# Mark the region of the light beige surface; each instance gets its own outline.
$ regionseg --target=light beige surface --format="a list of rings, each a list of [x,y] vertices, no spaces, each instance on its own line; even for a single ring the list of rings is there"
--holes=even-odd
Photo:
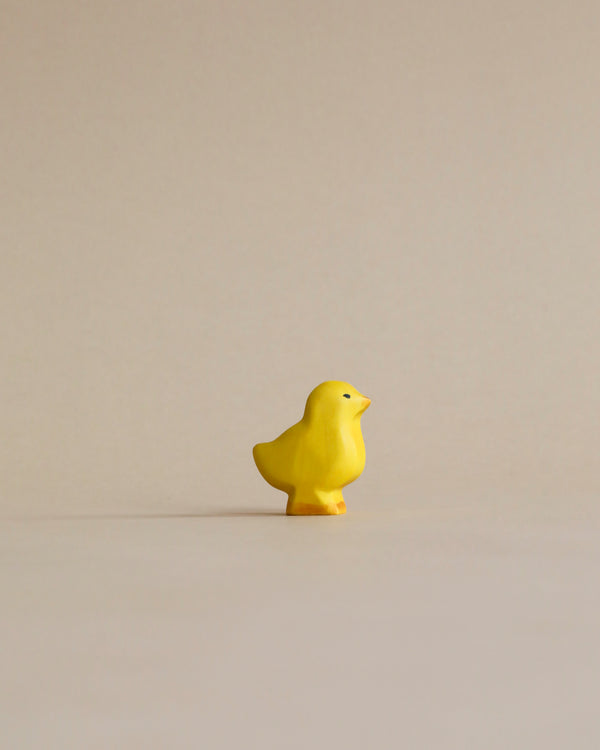
[[[191,748],[398,748],[596,750],[600,743],[598,693],[600,668],[598,587],[600,518],[595,508],[533,512],[507,504],[500,509],[459,506],[450,511],[431,506],[418,511],[356,512],[345,517],[313,518],[249,515],[18,522],[4,525],[0,577],[3,594],[0,745],[7,748],[74,749]]]
[[[599,745],[592,700],[598,692],[598,497],[600,493],[600,269],[598,199],[600,192],[600,10],[596,2],[252,2],[3,2],[0,8],[0,186],[0,484],[3,671],[2,744],[11,747],[280,747],[291,731],[298,747],[317,746],[322,733],[347,746],[396,745],[397,736],[413,747],[594,747]],[[251,444],[271,439],[300,416],[309,389],[329,378],[348,380],[374,400],[363,422],[368,468],[346,492],[349,518],[291,524],[281,517],[227,514],[282,511],[285,498],[266,486],[251,463]],[[299,651],[287,647],[287,631],[308,626],[313,632]]]

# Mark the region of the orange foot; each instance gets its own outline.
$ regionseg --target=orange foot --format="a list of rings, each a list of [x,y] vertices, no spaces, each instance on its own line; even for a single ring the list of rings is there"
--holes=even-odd
[[[342,501],[336,505],[314,504],[296,503],[289,505],[286,511],[287,515],[336,515],[346,513],[346,508],[345,503]]]

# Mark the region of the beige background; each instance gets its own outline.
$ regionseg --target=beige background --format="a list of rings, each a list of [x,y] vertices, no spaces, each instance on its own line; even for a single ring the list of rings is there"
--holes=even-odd
[[[596,2],[315,2],[2,2],[0,6],[1,106],[0,336],[1,348],[0,556],[8,666],[0,734],[8,731],[7,747],[321,747],[552,747],[597,748],[598,624],[600,445],[600,268],[598,197],[600,193],[600,11]],[[282,511],[285,499],[262,482],[251,460],[252,443],[272,438],[300,417],[308,390],[328,378],[347,379],[374,400],[363,420],[368,469],[345,493],[350,515],[343,519],[289,519],[255,514]]]

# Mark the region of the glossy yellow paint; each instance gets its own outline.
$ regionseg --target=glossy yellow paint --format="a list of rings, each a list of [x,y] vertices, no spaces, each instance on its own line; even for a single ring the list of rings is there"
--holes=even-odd
[[[341,489],[361,475],[365,465],[365,450],[360,421],[362,415],[371,402],[348,383],[340,381],[326,381],[318,386],[309,394],[302,419],[271,442],[256,444],[253,449],[254,460],[262,476],[271,486],[288,493],[287,515],[338,515],[347,512]]]

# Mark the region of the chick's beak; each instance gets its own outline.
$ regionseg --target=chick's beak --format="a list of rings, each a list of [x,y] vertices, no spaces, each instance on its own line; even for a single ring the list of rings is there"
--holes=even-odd
[[[361,400],[362,404],[361,402],[360,412],[358,413],[363,413],[370,405],[372,400],[367,397],[362,397]]]

